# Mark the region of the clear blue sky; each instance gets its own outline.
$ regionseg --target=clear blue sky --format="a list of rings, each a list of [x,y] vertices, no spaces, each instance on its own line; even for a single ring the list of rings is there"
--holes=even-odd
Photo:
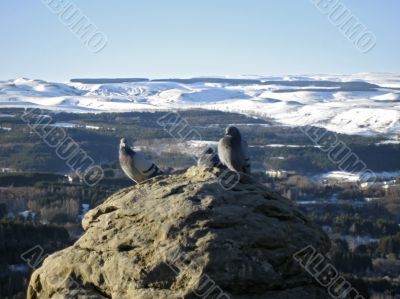
[[[108,36],[108,44],[100,53],[92,54],[58,19],[40,0],[1,0],[0,5],[0,79],[24,77],[61,81],[74,77],[174,77],[251,74],[267,75],[280,74],[380,72],[400,72],[400,17],[400,0],[377,1],[341,0],[377,37],[377,44],[371,52],[362,55],[341,33],[309,0],[167,0],[73,0],[76,5]]]

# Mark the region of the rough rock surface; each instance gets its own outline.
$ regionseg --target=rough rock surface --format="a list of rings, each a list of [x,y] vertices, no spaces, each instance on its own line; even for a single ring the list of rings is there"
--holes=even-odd
[[[326,235],[312,223],[289,201],[250,179],[240,183],[230,191],[223,190],[218,182],[218,169],[208,170],[201,167],[192,167],[182,174],[156,177],[130,188],[124,189],[113,195],[98,207],[88,212],[83,220],[84,234],[74,245],[48,257],[40,268],[33,273],[28,290],[28,298],[112,298],[118,299],[209,298],[230,299],[328,298],[323,289],[319,288],[309,275],[301,269],[292,257],[295,252],[311,244],[324,253],[329,248],[329,241]],[[208,296],[204,296],[208,292],[213,292]]]

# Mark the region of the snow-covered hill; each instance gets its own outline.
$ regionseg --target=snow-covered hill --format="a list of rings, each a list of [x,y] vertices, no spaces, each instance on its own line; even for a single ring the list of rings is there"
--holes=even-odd
[[[400,132],[400,75],[388,74],[365,73],[352,75],[324,75],[269,77],[245,76],[234,78],[217,77],[211,78],[172,79],[159,80],[137,79],[98,79],[82,80],[76,79],[69,83],[54,83],[41,80],[19,79],[0,82],[0,107],[42,107],[46,109],[79,112],[117,112],[201,108],[243,113],[260,117],[268,117],[283,125],[297,126],[309,124],[326,128],[333,131],[350,134],[386,135],[396,139]]]

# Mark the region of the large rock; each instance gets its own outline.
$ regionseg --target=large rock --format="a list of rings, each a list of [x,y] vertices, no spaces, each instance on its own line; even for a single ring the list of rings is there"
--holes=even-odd
[[[42,267],[33,273],[28,290],[28,298],[113,298],[117,299],[208,298],[251,298],[255,299],[282,298],[329,298],[298,265],[292,257],[295,252],[311,244],[323,252],[328,251],[329,241],[326,235],[312,223],[288,200],[270,191],[263,186],[248,179],[229,191],[222,189],[218,182],[218,171],[193,166],[183,174],[157,177],[130,188],[125,189],[113,195],[102,204],[88,213],[83,220],[84,234],[74,245],[52,255],[45,260]],[[214,295],[204,296],[211,289]]]

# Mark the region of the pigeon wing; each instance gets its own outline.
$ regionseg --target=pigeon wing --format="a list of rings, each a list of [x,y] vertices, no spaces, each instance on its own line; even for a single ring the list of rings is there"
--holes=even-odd
[[[244,140],[243,139],[241,145],[243,156],[243,160],[244,158],[243,165],[243,172],[248,173],[250,173],[251,169],[251,165],[250,160],[249,151],[247,142]]]
[[[144,177],[149,177],[153,175],[154,171],[158,169],[155,164],[142,153],[137,151],[133,157],[133,160],[135,167],[140,174]]]
[[[223,137],[219,140],[218,147],[218,156],[220,160],[223,165],[228,166],[230,163],[229,158],[230,158],[228,153],[226,145],[226,142]]]

